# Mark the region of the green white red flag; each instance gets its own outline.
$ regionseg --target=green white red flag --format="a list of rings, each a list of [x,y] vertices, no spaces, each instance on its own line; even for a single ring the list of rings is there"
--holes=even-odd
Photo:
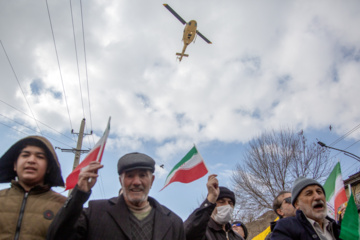
[[[101,162],[102,157],[105,147],[106,141],[108,137],[110,129],[110,123],[111,117],[109,117],[108,123],[103,135],[99,141],[97,142],[93,148],[85,158],[69,175],[66,179],[66,186],[65,191],[71,189],[73,189],[76,185],[78,181],[78,177],[81,170],[83,168],[89,165],[91,161],[96,161]]]
[[[342,179],[340,163],[338,162],[335,166],[333,170],[330,174],[323,187],[325,191],[327,204],[328,214],[328,216],[336,220],[337,220],[338,211],[340,206],[348,201],[347,200],[347,199],[345,191],[344,184]]]
[[[167,187],[170,183],[174,182],[189,183],[198,179],[202,177],[208,173],[208,170],[202,157],[195,145],[186,155],[181,161],[177,163],[173,169],[171,170],[166,179],[164,186],[160,191]]]
[[[345,212],[344,216],[341,223],[340,237],[341,239],[352,240],[359,240],[360,238],[360,219],[358,213],[357,207],[354,200],[353,194],[351,194],[351,187],[349,186],[350,191],[350,195]]]

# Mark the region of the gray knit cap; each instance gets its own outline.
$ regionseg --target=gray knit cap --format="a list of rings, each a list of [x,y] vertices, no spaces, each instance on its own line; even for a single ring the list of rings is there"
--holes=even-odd
[[[291,191],[292,195],[292,197],[291,202],[294,207],[296,206],[294,205],[298,196],[305,187],[312,185],[317,185],[321,187],[325,195],[325,191],[323,187],[320,183],[313,179],[306,178],[302,176],[295,180]]]

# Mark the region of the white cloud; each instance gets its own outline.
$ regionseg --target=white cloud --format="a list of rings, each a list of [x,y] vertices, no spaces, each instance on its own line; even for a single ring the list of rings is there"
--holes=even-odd
[[[199,38],[186,49],[190,56],[178,64],[174,54],[182,49],[181,39],[183,28],[180,22],[157,1],[139,4],[122,1],[91,1],[83,4],[87,67],[93,129],[102,132],[105,119],[109,116],[113,117],[112,131],[115,145],[128,149],[138,149],[146,142],[155,141],[157,145],[156,154],[164,160],[185,150],[192,142],[205,143],[209,141],[246,142],[265,129],[276,128],[282,124],[305,128],[321,128],[331,123],[342,127],[335,129],[340,133],[351,128],[359,122],[359,111],[355,104],[359,99],[356,91],[359,87],[359,35],[357,28],[359,3],[353,0],[345,4],[339,1],[306,3],[299,1],[285,3],[278,1],[220,3],[215,1],[191,3],[190,9],[187,3],[168,2],[185,20],[196,19],[201,32],[212,41],[212,45],[207,44]],[[61,70],[60,74],[45,3],[20,3],[16,2],[1,2],[1,23],[2,41],[34,114],[41,121],[61,131],[69,131],[69,115],[74,129],[84,116],[89,120],[89,106],[79,4],[73,1],[73,13],[79,64],[79,76],[77,68],[71,17],[69,5],[60,1],[48,2]],[[2,100],[31,115],[28,107],[2,50],[0,57],[2,73],[6,81],[0,91]],[[7,116],[21,118],[34,128],[36,123],[12,108],[2,104]],[[30,83],[35,79],[41,79],[46,90],[36,96],[31,96]],[[62,100],[54,98],[53,92],[61,92]]]

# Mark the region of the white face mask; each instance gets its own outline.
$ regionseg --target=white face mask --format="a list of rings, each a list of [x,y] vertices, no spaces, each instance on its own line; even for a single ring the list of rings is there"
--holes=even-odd
[[[217,207],[217,212],[214,216],[214,220],[218,223],[223,225],[224,224],[228,223],[231,219],[233,211],[233,208],[229,205],[228,204],[226,205]]]

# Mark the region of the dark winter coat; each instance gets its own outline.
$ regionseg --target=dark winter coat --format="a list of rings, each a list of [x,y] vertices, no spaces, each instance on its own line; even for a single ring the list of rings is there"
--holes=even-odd
[[[47,239],[84,239],[91,240],[106,239],[131,240],[130,223],[130,212],[125,202],[123,195],[109,199],[103,200],[95,200],[89,202],[89,207],[83,210],[83,205],[91,194],[86,193],[75,187],[67,202],[64,205],[55,218],[49,229],[49,233]],[[155,211],[153,234],[152,240],[185,240],[183,223],[181,218],[164,206],[158,203],[155,199],[148,197],[149,203]]]
[[[275,227],[277,222],[275,221],[274,221],[270,223],[270,232],[265,238],[265,240],[270,240],[271,239],[272,231],[273,231]]]
[[[301,210],[296,210],[296,216],[284,218],[278,221],[272,233],[271,240],[316,240],[320,239],[313,227],[304,214]],[[326,217],[331,222],[330,225],[334,235],[336,239],[339,239],[340,230],[340,226],[336,224],[336,223],[333,219]]]
[[[227,223],[225,228],[227,231],[223,230],[221,225],[217,224],[211,217],[211,215],[217,204],[212,203],[207,200],[205,200],[200,207],[195,210],[188,218],[184,223],[185,231],[187,240],[243,240],[243,238],[236,234],[232,229],[230,223]]]

